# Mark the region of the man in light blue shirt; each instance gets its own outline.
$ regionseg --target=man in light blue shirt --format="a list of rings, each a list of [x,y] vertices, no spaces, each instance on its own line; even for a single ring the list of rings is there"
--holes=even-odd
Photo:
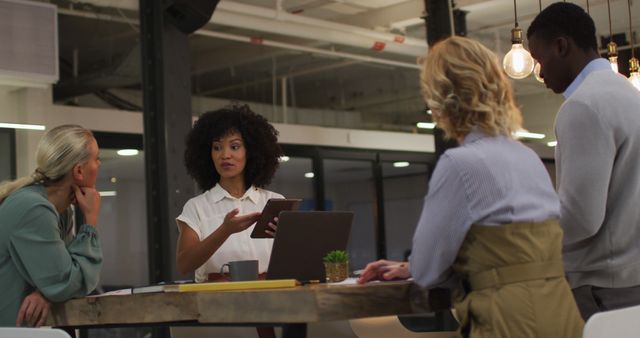
[[[527,32],[531,54],[541,65],[541,74],[547,87],[557,93],[563,93],[566,100],[557,115],[555,131],[558,142],[556,149],[556,176],[561,205],[561,224],[564,230],[563,253],[566,273],[584,320],[596,312],[640,304],[640,209],[637,204],[640,199],[640,94],[625,77],[613,72],[608,62],[598,55],[594,22],[583,9],[572,3],[554,3],[545,9],[535,18]]]

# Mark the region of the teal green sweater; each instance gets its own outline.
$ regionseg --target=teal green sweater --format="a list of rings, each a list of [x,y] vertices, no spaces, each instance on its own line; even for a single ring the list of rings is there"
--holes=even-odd
[[[102,261],[102,252],[96,231],[92,226],[84,224],[80,227],[76,236],[67,246],[63,240],[59,226],[59,215],[52,204],[48,201],[45,188],[39,184],[22,188],[11,194],[0,206],[0,326],[14,326],[19,308],[23,300],[28,294],[37,289],[51,302],[61,302],[74,297],[84,296],[94,290],[98,282]]]

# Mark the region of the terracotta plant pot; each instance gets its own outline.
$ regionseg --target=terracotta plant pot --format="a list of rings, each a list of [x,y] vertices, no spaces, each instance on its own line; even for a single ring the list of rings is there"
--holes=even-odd
[[[334,263],[324,262],[325,269],[326,275],[326,282],[339,282],[345,280],[348,276],[349,267],[348,262],[344,262]]]

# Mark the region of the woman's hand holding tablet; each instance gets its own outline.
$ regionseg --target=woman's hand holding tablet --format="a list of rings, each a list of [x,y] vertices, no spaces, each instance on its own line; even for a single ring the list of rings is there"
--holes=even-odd
[[[297,210],[302,200],[300,199],[269,199],[262,211],[261,215],[256,224],[250,236],[252,238],[272,238],[277,228],[277,223],[274,219],[278,216],[281,211]],[[271,222],[276,222],[272,224],[276,226],[275,229],[268,224]]]

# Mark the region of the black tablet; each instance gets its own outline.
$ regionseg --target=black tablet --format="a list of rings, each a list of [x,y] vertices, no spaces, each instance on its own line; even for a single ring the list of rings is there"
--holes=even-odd
[[[273,238],[265,232],[272,229],[268,225],[268,223],[278,216],[281,211],[297,210],[302,200],[300,199],[269,199],[262,211],[260,218],[256,223],[250,237],[253,238]]]

